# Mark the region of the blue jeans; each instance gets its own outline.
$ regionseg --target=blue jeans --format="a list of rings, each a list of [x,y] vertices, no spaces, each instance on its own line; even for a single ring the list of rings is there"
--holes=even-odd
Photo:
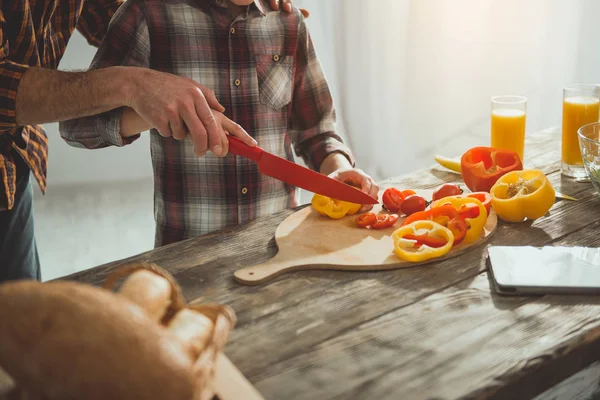
[[[14,153],[14,158],[17,165],[17,178],[14,209],[0,211],[0,283],[5,281],[23,279],[41,280],[40,263],[34,233],[33,200],[33,192],[30,177],[30,170],[20,156]]]

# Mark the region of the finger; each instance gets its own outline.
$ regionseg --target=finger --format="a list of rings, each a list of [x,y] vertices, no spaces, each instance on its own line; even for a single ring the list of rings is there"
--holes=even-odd
[[[360,181],[361,186],[361,190],[366,193],[370,193],[372,185],[372,182],[370,178],[365,175],[360,174],[362,175],[360,175],[361,183]]]
[[[240,125],[232,121],[228,117],[223,116],[222,125],[223,129],[230,133],[231,135],[236,137],[243,141],[246,144],[252,147],[256,146],[257,144],[256,140],[249,135]]]
[[[155,128],[156,128],[161,136],[166,137],[170,137],[172,136],[172,132],[168,122],[164,123],[158,124],[156,124]]]
[[[222,142],[226,139],[225,136],[222,125],[222,119],[225,118],[223,115],[215,111],[213,114],[217,125],[217,131],[214,133],[208,132],[208,147],[216,156],[220,157],[223,151],[223,147]]]
[[[223,149],[223,157],[225,157],[229,152],[229,141],[227,137],[230,133],[224,130],[225,137],[224,135],[222,143]]]
[[[310,12],[308,10],[304,9],[300,9],[301,12],[304,17],[304,18],[308,18],[310,16]]]
[[[219,131],[218,146],[214,146],[216,149],[217,147],[221,149],[218,153],[215,153],[216,156],[221,158],[226,156],[227,155],[228,147],[228,142],[225,131],[224,130],[220,124],[219,127]],[[214,147],[209,144],[209,146]],[[226,145],[227,143],[227,147],[225,147]]]
[[[184,140],[187,135],[187,133],[183,127],[182,120],[178,117],[177,117],[170,120],[169,123],[171,130],[173,138],[177,140]]]
[[[204,127],[198,118],[194,110],[190,109],[185,109],[182,113],[183,120],[188,129],[189,135],[191,140],[194,145],[195,151],[198,156],[204,155],[205,151],[196,151],[201,149],[201,143],[205,143],[206,139],[207,133]]]
[[[379,191],[380,188],[378,184],[371,180],[372,184],[369,194],[372,197],[376,199],[378,199]]]
[[[274,11],[278,11],[279,9],[279,1],[281,0],[270,0],[269,3],[271,7]]]
[[[286,12],[290,12],[292,11],[292,7],[291,2],[290,0],[283,0],[284,3],[283,8]]]
[[[358,212],[361,213],[367,212],[371,210],[373,207],[373,205],[372,204],[362,205]]]
[[[206,144],[210,143],[217,144],[220,148],[220,138],[219,127],[211,109],[208,106],[203,97],[202,100],[198,99],[195,103],[196,112],[206,131],[206,135],[198,141],[200,146],[198,150],[202,153],[206,152],[208,148]],[[210,150],[216,153],[220,153],[221,149],[219,148],[215,148]]]
[[[225,110],[224,106],[221,105],[216,97],[215,93],[210,89],[202,85],[200,85],[196,83],[196,84],[201,91],[205,98],[210,108],[222,112],[226,111]]]

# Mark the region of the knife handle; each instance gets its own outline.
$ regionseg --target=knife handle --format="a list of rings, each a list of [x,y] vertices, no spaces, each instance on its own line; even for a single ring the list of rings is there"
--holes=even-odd
[[[229,153],[247,158],[257,162],[260,158],[263,152],[263,151],[259,146],[251,147],[246,144],[239,139],[228,134],[229,146]]]

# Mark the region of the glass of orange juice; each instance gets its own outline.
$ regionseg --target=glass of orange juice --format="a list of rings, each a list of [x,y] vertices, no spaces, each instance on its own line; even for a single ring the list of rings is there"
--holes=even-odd
[[[523,96],[496,96],[491,98],[491,105],[492,109],[491,116],[491,147],[493,148],[516,151],[523,163],[524,156],[526,121],[526,110],[527,98]]]
[[[566,86],[563,91],[562,139],[562,147],[561,170],[562,174],[569,177],[580,178],[588,177],[584,168],[579,143],[577,131],[584,125],[591,123],[598,122],[600,115],[600,86],[592,84],[576,84]]]

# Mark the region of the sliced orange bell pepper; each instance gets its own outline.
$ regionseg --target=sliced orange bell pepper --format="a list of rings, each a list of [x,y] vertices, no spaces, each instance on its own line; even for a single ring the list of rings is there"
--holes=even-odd
[[[438,200],[431,205],[432,209],[446,205],[450,205],[455,208],[464,219],[468,226],[467,232],[463,241],[466,243],[471,243],[477,241],[482,235],[488,217],[486,209],[478,199],[470,197],[464,197],[460,198],[454,197],[447,197]],[[474,206],[478,211],[470,209]]]
[[[501,150],[488,147],[474,147],[464,153],[461,159],[461,174],[466,185],[472,192],[477,192],[482,191],[489,192],[491,188],[498,179],[505,174],[511,171],[523,169],[522,162],[516,152],[507,150]]]
[[[324,215],[334,219],[340,219],[347,215],[353,215],[360,209],[361,205],[333,199],[315,193],[311,201],[311,206],[322,215]]]
[[[550,182],[542,171],[534,169],[518,171],[511,172],[500,178],[492,188],[490,193],[492,197],[492,206],[496,212],[499,218],[507,222],[521,222],[526,219],[533,220],[540,218],[548,212],[554,203],[556,198],[555,191]]]
[[[411,262],[419,262],[434,258],[441,257],[450,251],[453,245],[454,238],[452,232],[447,228],[433,221],[427,220],[420,220],[398,228],[392,235],[394,243],[394,250],[396,254],[400,259]]]

